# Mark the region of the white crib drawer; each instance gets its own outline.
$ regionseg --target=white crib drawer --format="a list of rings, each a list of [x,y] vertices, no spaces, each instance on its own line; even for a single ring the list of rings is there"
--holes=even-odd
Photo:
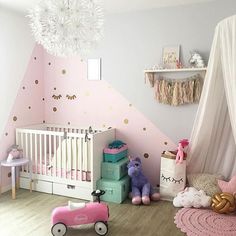
[[[52,194],[53,190],[52,192],[52,182],[42,181],[38,180],[34,180],[32,184],[32,190],[41,192],[48,193]],[[20,187],[24,189],[29,189],[30,187],[30,180],[27,178],[25,178],[21,177],[20,180]]]
[[[65,196],[87,200],[93,200],[93,198],[91,195],[91,189],[89,188],[80,187],[72,185],[61,184],[57,183],[53,183],[53,194]]]

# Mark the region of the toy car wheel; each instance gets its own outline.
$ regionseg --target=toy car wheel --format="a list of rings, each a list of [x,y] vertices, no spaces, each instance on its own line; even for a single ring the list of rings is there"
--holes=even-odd
[[[103,236],[107,234],[108,230],[108,226],[105,222],[99,221],[95,223],[94,227],[95,231],[98,235],[102,235]]]
[[[59,223],[54,224],[51,229],[51,232],[53,236],[62,236],[66,235],[67,229],[66,225],[63,223],[59,222]]]

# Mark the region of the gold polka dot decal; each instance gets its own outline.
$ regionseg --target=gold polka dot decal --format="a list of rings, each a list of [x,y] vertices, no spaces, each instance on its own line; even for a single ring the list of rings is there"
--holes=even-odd
[[[45,101],[45,98],[42,98],[43,101]]]
[[[25,86],[23,86],[22,89],[25,90]]]
[[[35,60],[38,58],[34,57],[34,61]]]
[[[86,96],[90,96],[90,92],[86,92],[85,95]]]
[[[48,64],[50,67],[51,63],[51,62],[49,62]]]
[[[164,142],[164,145],[168,145],[168,142]]]
[[[147,153],[145,153],[144,156],[144,158],[147,158],[145,159],[149,158],[149,154]]]
[[[104,123],[103,125],[104,129],[106,126]]]
[[[28,109],[31,109],[31,106],[29,106]]]
[[[144,126],[143,131],[146,131],[146,128]]]
[[[56,112],[57,110],[57,108],[55,107],[53,107],[53,111]]]
[[[54,90],[56,90],[56,87],[54,87]]]
[[[8,133],[6,131],[5,136],[8,136]]]
[[[68,126],[69,125],[72,123],[68,122]]]
[[[37,80],[35,80],[35,84],[38,84],[40,82]]]
[[[129,120],[128,119],[124,119],[124,124],[128,124],[129,122]]]
[[[64,75],[66,74],[66,70],[64,68],[62,71],[63,76]]]
[[[15,115],[13,118],[13,121],[17,121],[17,117]]]
[[[45,120],[43,120],[43,123],[45,123]]]
[[[129,104],[129,107],[132,107],[132,104]]]

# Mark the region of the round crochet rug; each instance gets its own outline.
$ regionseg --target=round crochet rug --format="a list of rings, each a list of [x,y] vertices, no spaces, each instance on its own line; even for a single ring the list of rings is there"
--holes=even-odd
[[[201,209],[187,208],[183,208],[177,212],[175,218],[175,223],[180,230],[185,233],[189,236],[236,236],[236,215],[230,215],[218,214],[211,210]]]

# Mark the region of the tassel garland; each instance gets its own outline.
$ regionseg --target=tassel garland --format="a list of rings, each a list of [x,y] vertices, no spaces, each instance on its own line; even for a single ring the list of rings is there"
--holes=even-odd
[[[175,106],[186,104],[190,104],[199,102],[201,94],[203,84],[203,80],[201,76],[198,74],[194,76],[188,78],[182,79],[173,79],[162,77],[161,76],[157,77],[157,73],[146,73],[145,81],[146,80],[148,79],[151,87],[154,87],[155,91],[155,97],[157,101],[161,103],[170,105]]]

